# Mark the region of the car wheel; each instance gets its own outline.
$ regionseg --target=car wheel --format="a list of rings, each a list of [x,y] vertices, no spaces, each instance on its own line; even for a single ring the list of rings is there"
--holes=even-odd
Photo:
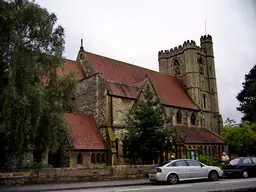
[[[167,183],[168,182],[170,184],[174,184],[178,183],[179,179],[177,175],[175,174],[170,174],[168,177]]]
[[[247,170],[243,170],[242,173],[242,177],[244,178],[248,178],[249,176],[248,171]]]
[[[210,172],[208,177],[210,181],[214,181],[218,180],[219,176],[217,171],[212,171]]]

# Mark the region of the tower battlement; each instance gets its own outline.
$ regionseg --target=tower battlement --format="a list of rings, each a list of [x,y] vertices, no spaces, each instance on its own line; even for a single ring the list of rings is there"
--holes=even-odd
[[[186,40],[188,41],[184,41],[183,45],[180,45],[170,49],[171,50],[162,50],[158,52],[158,59],[168,58],[178,54],[180,54],[186,50],[189,49],[194,49],[198,51],[199,52],[203,53],[203,49],[199,46],[196,45],[195,41],[191,40]]]
[[[203,35],[205,36],[201,36],[200,40],[200,44],[205,43],[212,43],[212,39],[211,35]]]

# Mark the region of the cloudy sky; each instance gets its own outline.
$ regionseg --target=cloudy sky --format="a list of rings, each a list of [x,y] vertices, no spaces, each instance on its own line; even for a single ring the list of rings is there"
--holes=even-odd
[[[154,70],[158,70],[158,66],[157,55],[159,50],[169,49],[175,46],[182,44],[184,40],[195,40],[199,46],[200,36],[205,34],[205,19],[206,21],[206,32],[213,36],[214,47],[220,110],[225,120],[228,117],[240,122],[241,114],[235,110],[239,103],[236,101],[236,95],[241,89],[244,76],[256,63],[256,0],[144,0],[55,0],[36,0],[37,3],[46,8],[57,15],[58,21],[66,30],[66,50],[64,55],[70,59],[75,59],[80,46],[80,40],[82,36],[84,40],[84,47],[87,51],[113,58]]]

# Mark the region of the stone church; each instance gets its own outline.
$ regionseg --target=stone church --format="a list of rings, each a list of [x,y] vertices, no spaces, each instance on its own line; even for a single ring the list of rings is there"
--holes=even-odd
[[[72,99],[73,107],[72,114],[67,114],[67,122],[70,128],[68,137],[69,151],[69,166],[73,167],[80,164],[86,167],[105,165],[124,164],[122,140],[126,127],[124,120],[127,113],[140,97],[142,89],[149,84],[165,109],[165,118],[170,120],[168,126],[172,127],[175,126],[180,136],[187,136],[184,143],[178,147],[176,158],[191,158],[196,159],[201,155],[220,157],[222,152],[227,150],[227,146],[220,136],[223,126],[222,118],[219,112],[218,96],[214,58],[212,36],[206,35],[200,37],[200,47],[193,41],[185,41],[183,44],[169,50],[159,51],[158,56],[159,72],[151,70],[96,54],[88,52],[84,50],[81,42],[80,50],[75,61],[70,60],[66,60],[62,69],[58,70],[59,75],[64,75],[72,71],[77,74],[78,85],[75,93]]]

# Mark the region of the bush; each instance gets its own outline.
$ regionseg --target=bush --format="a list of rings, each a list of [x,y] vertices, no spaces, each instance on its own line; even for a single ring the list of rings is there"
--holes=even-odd
[[[41,169],[42,168],[50,168],[53,166],[49,164],[34,163],[30,163],[32,164],[27,164],[24,168],[24,170],[30,170],[37,171]]]
[[[220,166],[220,163],[218,159],[214,157],[205,156],[201,156],[199,159],[199,161],[207,165],[212,166]]]

